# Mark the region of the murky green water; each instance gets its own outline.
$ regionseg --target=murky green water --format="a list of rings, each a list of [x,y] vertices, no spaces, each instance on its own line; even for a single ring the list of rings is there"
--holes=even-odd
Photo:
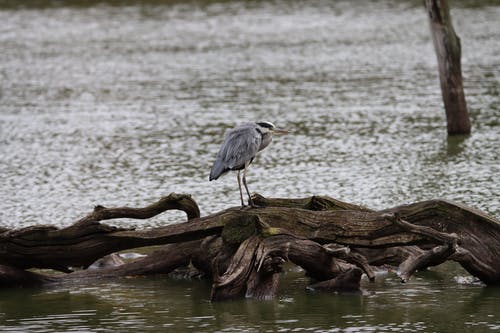
[[[0,227],[19,227],[41,223],[68,225],[97,205],[145,205],[173,191],[193,194],[204,215],[240,203],[234,175],[208,183],[208,172],[225,129],[243,121],[267,120],[292,130],[294,135],[277,138],[252,166],[248,177],[250,189],[264,195],[295,197],[324,194],[377,209],[437,197],[460,201],[499,216],[500,7],[495,1],[452,1],[454,24],[463,44],[463,70],[467,99],[473,122],[473,134],[467,138],[447,139],[435,59],[426,16],[419,1],[195,1],[147,1],[57,2],[0,0]],[[306,279],[299,273],[285,273],[279,299],[271,302],[242,301],[210,305],[206,282],[165,279],[130,279],[54,289],[0,291],[0,331],[29,332],[168,331],[288,331],[345,332],[368,331],[476,332],[500,330],[500,290],[469,283],[464,272],[452,265],[422,275],[403,286],[392,276],[364,286],[364,295],[318,295],[303,292]],[[149,221],[119,221],[120,225],[147,227],[180,221],[183,214],[170,212]]]
[[[204,281],[191,281],[168,279],[163,277],[127,279],[107,283],[100,282],[89,285],[77,285],[54,289],[0,291],[0,329],[4,332],[180,332],[188,331],[199,332],[393,332],[488,332],[500,330],[498,311],[500,295],[500,288],[487,288],[477,285],[457,282],[449,271],[454,267],[448,267],[447,271],[421,273],[406,286],[393,277],[380,278],[376,283],[363,282],[363,294],[328,295],[303,292],[307,281],[299,272],[288,272],[282,277],[280,295],[278,299],[271,301],[244,300],[216,303],[209,303],[209,285]]]

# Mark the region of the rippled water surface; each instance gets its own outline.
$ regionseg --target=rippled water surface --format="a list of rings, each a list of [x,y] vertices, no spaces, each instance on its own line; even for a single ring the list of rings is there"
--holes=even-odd
[[[330,295],[304,292],[307,281],[300,272],[287,271],[281,279],[281,289],[279,298],[271,301],[242,300],[218,303],[209,303],[209,285],[203,281],[190,281],[160,278],[138,278],[88,285],[68,286],[61,289],[0,291],[0,328],[2,332],[163,332],[289,332],[487,332],[500,331],[498,312],[500,289],[483,287],[479,285],[457,282],[449,272],[436,271],[420,274],[407,285],[403,285],[394,277],[381,278],[375,283],[363,282],[363,292],[359,294]]]
[[[438,197],[459,201],[499,216],[500,6],[494,1],[452,1],[452,16],[463,46],[462,65],[467,100],[474,128],[471,137],[447,138],[435,58],[426,17],[420,1],[136,1],[58,1],[0,1],[0,227],[20,227],[37,224],[68,225],[100,203],[107,206],[146,205],[171,192],[191,193],[199,204],[203,215],[240,203],[234,174],[210,183],[207,175],[226,129],[244,121],[267,120],[294,131],[292,135],[276,138],[252,165],[248,177],[250,189],[267,196],[298,197],[321,194],[378,209]],[[299,330],[345,332],[365,331],[434,332],[465,330],[473,332],[500,330],[499,290],[460,282],[464,273],[452,265],[440,275],[425,274],[404,287],[390,277],[366,288],[370,291],[364,295],[313,295],[303,292],[304,279],[287,273],[280,299],[272,302],[243,301],[220,304],[207,303],[209,288],[204,282],[175,281],[167,279],[138,279],[53,290],[0,291],[0,331],[108,331],[115,330],[161,331],[161,327],[197,331],[274,331]],[[182,214],[170,212],[147,221],[118,221],[121,226],[151,227],[182,220]]]

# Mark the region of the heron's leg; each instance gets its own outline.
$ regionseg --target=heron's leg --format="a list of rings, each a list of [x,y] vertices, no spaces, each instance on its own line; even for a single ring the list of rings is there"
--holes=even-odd
[[[245,187],[247,194],[249,198],[249,203],[251,207],[256,207],[256,206],[253,202],[252,198],[251,198],[250,194],[246,181],[246,174],[247,168],[249,164],[249,162],[245,162],[245,166],[243,172],[243,183]]]
[[[245,206],[243,198],[242,190],[241,185],[240,174],[240,170],[238,170],[237,175],[239,189],[241,202],[242,206]]]

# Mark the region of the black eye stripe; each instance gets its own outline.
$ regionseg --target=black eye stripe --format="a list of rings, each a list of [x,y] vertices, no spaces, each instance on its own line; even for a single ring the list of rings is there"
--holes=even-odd
[[[274,126],[268,123],[264,122],[258,122],[257,124],[262,127],[267,128],[274,128]]]

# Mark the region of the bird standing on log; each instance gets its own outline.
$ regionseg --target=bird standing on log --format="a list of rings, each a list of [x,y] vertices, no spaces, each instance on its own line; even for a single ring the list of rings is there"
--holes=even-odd
[[[255,157],[257,153],[267,147],[272,141],[273,134],[288,134],[287,130],[277,128],[272,122],[251,122],[242,124],[228,131],[217,155],[209,176],[210,181],[218,179],[222,175],[232,170],[238,171],[237,176],[241,202],[242,206],[245,206],[242,192],[240,176],[240,171],[243,170],[243,184],[249,198],[249,203],[251,207],[255,207],[250,195],[246,181],[246,172],[248,167]]]

